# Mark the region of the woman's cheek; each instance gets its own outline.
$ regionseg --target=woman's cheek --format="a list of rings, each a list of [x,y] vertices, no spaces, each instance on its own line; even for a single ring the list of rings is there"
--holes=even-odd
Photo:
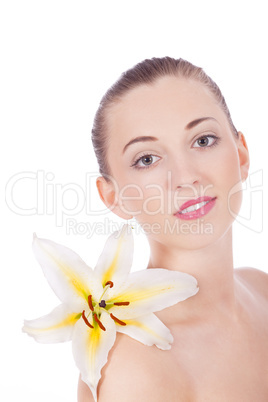
[[[142,187],[137,184],[133,183],[131,184],[126,184],[120,187],[118,197],[120,201],[120,205],[122,212],[135,216],[139,215],[142,208],[144,193]]]
[[[225,201],[226,207],[227,205],[228,212],[233,219],[235,219],[239,212],[242,202],[242,184],[241,180],[240,171],[239,161],[237,157],[237,153],[233,151],[233,154],[229,154],[229,158],[227,159],[225,164],[221,165],[225,168],[222,171],[221,175],[224,179],[225,197],[226,197]]]
[[[143,183],[139,183],[126,184],[121,187],[119,195],[121,202],[121,204],[125,210],[124,212],[133,215],[137,217],[140,215],[154,216],[156,215],[163,214],[165,210],[165,196],[162,185],[158,183],[150,182]]]
[[[241,207],[242,201],[242,185],[241,181],[238,181],[237,183],[233,185],[233,187],[229,190],[228,195],[227,203],[228,207],[228,211],[234,220],[238,214]]]

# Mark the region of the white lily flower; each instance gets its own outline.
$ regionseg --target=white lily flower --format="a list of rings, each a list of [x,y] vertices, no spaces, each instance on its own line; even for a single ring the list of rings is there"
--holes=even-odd
[[[108,239],[94,271],[84,263],[78,255],[66,247],[45,239],[40,239],[34,236],[33,249],[36,256],[50,285],[62,303],[49,314],[34,320],[25,320],[23,330],[37,341],[43,343],[52,343],[72,340],[74,360],[81,373],[82,380],[89,386],[96,402],[97,400],[97,386],[101,376],[101,370],[107,361],[109,352],[115,342],[116,332],[124,333],[148,346],[155,345],[159,348],[165,350],[170,349],[173,338],[169,330],[153,313],[184,300],[198,292],[197,280],[188,274],[158,268],[139,271],[130,274],[133,250],[133,240],[132,233],[128,225],[124,225],[121,231],[114,232]]]

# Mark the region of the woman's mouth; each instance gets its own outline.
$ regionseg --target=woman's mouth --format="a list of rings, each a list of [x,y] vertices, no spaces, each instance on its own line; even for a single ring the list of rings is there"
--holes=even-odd
[[[185,220],[197,219],[207,214],[214,206],[215,205],[216,197],[212,197],[204,196],[205,197],[200,197],[195,200],[190,200],[184,203],[181,207],[179,211],[173,215],[180,219]]]

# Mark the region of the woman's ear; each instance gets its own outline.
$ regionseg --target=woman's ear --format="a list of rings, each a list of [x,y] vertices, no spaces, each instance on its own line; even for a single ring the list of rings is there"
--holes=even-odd
[[[118,189],[116,188],[116,184],[111,180],[107,180],[102,176],[97,178],[96,183],[100,198],[109,209],[118,216],[124,219],[128,220],[133,218],[133,216],[125,212],[122,203],[119,198],[118,195]]]
[[[248,175],[249,168],[250,164],[248,147],[244,136],[241,132],[238,132],[239,137],[238,141],[238,150],[240,165],[241,174],[242,182],[243,182],[247,179]]]

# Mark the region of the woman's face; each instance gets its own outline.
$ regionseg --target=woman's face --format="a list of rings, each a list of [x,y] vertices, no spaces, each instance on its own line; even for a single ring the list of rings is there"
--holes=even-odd
[[[137,87],[124,96],[109,112],[107,119],[109,130],[109,138],[107,157],[116,190],[116,196],[121,216],[134,216],[141,225],[150,238],[164,244],[193,248],[202,247],[226,233],[238,212],[241,204],[241,163],[240,146],[244,149],[241,140],[236,139],[232,132],[225,114],[215,100],[213,96],[205,86],[195,81],[164,76],[152,85]],[[203,203],[198,205],[196,212],[190,210],[179,212],[185,201],[194,200],[200,197],[212,197],[211,201],[205,204],[210,198],[203,199]]]

